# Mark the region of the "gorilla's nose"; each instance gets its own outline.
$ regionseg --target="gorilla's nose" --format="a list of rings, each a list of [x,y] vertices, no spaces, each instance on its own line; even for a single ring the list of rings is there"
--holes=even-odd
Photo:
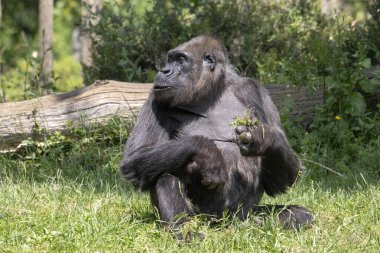
[[[160,70],[160,71],[163,75],[167,76],[171,76],[173,73],[173,71],[169,68],[166,67]]]

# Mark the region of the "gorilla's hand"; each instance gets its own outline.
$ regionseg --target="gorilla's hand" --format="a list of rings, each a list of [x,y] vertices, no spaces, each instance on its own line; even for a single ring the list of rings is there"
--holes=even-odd
[[[271,144],[272,137],[272,132],[270,127],[265,124],[261,123],[254,127],[238,126],[235,130],[237,137],[237,143],[239,146],[241,154],[245,156],[263,156],[266,152]]]
[[[227,172],[225,162],[223,157],[220,151],[216,146],[214,142],[206,138],[201,137],[200,144],[201,142],[200,148],[188,164],[186,168],[187,172],[191,174],[195,173],[199,173],[201,180],[202,184],[206,186],[210,189],[222,189],[227,178]]]

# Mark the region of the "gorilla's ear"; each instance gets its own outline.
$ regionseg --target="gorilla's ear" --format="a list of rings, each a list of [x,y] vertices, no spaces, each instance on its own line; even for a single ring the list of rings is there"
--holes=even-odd
[[[211,71],[213,71],[215,67],[216,63],[215,59],[214,58],[214,57],[209,54],[206,54],[204,57],[204,64],[203,62],[204,66],[205,66]]]

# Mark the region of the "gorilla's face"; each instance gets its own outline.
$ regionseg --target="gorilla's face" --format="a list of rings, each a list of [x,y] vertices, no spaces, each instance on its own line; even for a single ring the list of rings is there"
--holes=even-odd
[[[199,98],[208,94],[215,82],[221,74],[221,71],[215,71],[215,67],[220,69],[224,68],[224,58],[218,63],[217,55],[224,55],[223,51],[216,52],[208,49],[203,41],[199,42],[203,37],[199,37],[181,45],[175,49],[169,51],[166,65],[157,73],[154,86],[154,94],[156,101],[170,106],[190,104],[196,102]]]
[[[154,93],[156,100],[160,102],[173,104],[174,100],[178,100],[179,96],[192,96],[194,83],[199,75],[199,70],[192,53],[182,50],[175,49],[168,52],[167,62],[164,68],[163,68],[157,73],[155,82],[154,87]]]

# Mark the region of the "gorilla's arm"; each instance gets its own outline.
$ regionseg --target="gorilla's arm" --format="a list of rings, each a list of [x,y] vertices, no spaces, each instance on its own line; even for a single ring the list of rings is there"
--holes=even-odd
[[[172,140],[159,145],[141,147],[135,150],[129,155],[127,150],[121,165],[121,171],[124,177],[130,181],[134,186],[143,190],[148,190],[150,185],[152,185],[158,177],[164,174],[168,174],[177,175],[184,174],[184,169],[192,157],[196,154],[197,150],[196,150],[201,141],[201,137],[193,137],[186,140]]]
[[[192,146],[185,145],[190,142],[169,141],[169,133],[170,129],[165,129],[160,122],[159,114],[154,113],[156,106],[153,101],[152,94],[143,106],[139,115],[136,123],[128,139],[124,153],[124,159],[122,160],[120,169],[123,176],[131,182],[135,187],[146,191],[157,177],[165,173],[171,173],[181,168],[193,154]]]
[[[236,131],[239,137],[239,144],[242,155],[250,156],[263,156],[263,162],[261,175],[266,193],[271,196],[285,192],[287,188],[295,182],[297,176],[301,165],[298,157],[294,152],[289,145],[286,137],[280,123],[278,111],[265,88],[251,79],[245,79],[245,84],[236,90],[236,94],[243,102],[247,108],[253,108],[253,116],[262,122],[251,130],[243,127],[237,128]]]
[[[226,175],[219,176],[220,167],[223,166],[223,158],[216,146],[211,140],[200,136],[193,136],[182,138],[178,140],[170,140],[170,129],[163,128],[162,125],[166,125],[170,128],[170,124],[160,124],[160,114],[155,115],[153,111],[155,107],[152,102],[152,98],[148,98],[141,111],[135,126],[128,140],[124,154],[124,158],[121,163],[121,173],[127,179],[137,188],[144,190],[148,190],[152,184],[156,181],[159,176],[166,174],[181,176],[192,173],[200,173],[201,179],[207,183],[220,183],[225,180]]]

